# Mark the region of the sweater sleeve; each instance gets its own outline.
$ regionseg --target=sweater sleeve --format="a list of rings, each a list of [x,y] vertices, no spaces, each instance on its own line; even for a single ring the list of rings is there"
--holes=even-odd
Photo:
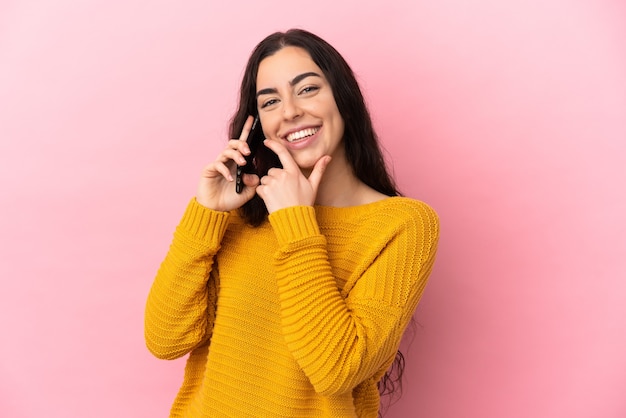
[[[213,270],[213,261],[228,223],[228,213],[213,211],[202,206],[193,199],[189,204],[176,230],[169,250],[157,273],[148,296],[145,313],[145,338],[148,349],[158,358],[173,359],[183,356],[210,337],[215,314],[215,304],[219,285],[217,275]]]
[[[269,217],[278,239],[279,249],[275,259],[282,314],[283,330],[288,347],[318,393],[327,396],[349,391],[368,378],[381,376],[393,361],[403,333],[421,296],[434,262],[439,229],[437,216],[430,207],[421,203],[410,210],[393,210],[380,216],[378,233],[363,237],[363,245],[372,247],[375,253],[348,290],[340,290],[329,263],[325,237],[320,232],[313,207],[293,207],[274,212]]]

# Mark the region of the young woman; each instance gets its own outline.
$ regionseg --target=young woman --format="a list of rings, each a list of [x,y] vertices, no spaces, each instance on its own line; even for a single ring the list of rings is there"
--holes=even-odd
[[[379,384],[394,361],[404,331],[421,296],[434,262],[439,229],[437,216],[426,203],[399,196],[386,168],[363,97],[350,67],[330,44],[303,29],[272,34],[259,44],[250,57],[241,86],[240,105],[229,127],[231,139],[225,149],[203,170],[195,198],[191,200],[175,232],[173,242],[150,291],[146,308],[145,335],[148,348],[157,358],[172,359],[189,354],[182,387],[171,410],[171,417],[377,417],[380,403]],[[265,139],[254,159],[254,174],[244,174],[241,194],[235,191],[235,165],[244,165],[250,149],[246,141],[253,119],[258,114]]]

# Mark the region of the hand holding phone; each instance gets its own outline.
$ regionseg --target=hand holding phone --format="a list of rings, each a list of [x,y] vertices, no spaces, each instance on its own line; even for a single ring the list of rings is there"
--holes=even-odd
[[[237,193],[241,193],[244,186],[242,177],[244,173],[254,173],[255,169],[254,158],[259,146],[263,141],[263,134],[258,114],[254,120],[247,138],[247,143],[250,150],[250,155],[245,156],[246,164],[242,166],[237,165],[236,174],[235,187]]]

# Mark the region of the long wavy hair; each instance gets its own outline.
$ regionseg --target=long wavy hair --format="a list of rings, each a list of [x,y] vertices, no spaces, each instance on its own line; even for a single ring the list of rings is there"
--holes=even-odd
[[[299,47],[307,51],[315,63],[323,72],[331,87],[337,107],[344,121],[344,143],[346,158],[357,178],[375,190],[389,196],[401,195],[388,171],[362,92],[352,70],[345,60],[334,47],[318,36],[307,31],[299,29],[292,29],[285,32],[276,32],[263,39],[254,49],[247,63],[240,88],[240,94],[238,107],[231,120],[229,130],[230,138],[238,138],[248,116],[257,113],[256,82],[259,66],[262,60],[287,46]],[[401,388],[401,378],[404,367],[404,360],[402,353],[398,350],[394,363],[378,384],[380,395],[392,393]],[[258,226],[267,219],[268,212],[262,199],[257,194],[239,209],[242,218],[252,226]],[[271,167],[280,167],[280,162],[275,154],[266,147],[260,146],[255,157],[256,174],[263,177]]]
[[[292,29],[286,32],[277,32],[270,35],[260,42],[253,51],[248,61],[241,84],[238,108],[231,120],[229,132],[231,138],[238,137],[248,116],[257,113],[256,80],[260,62],[286,46],[300,47],[308,52],[314,62],[323,72],[330,85],[339,111],[344,121],[344,136],[343,141],[346,157],[356,177],[367,185],[380,192],[389,196],[400,195],[389,173],[361,91],[352,70],[335,48],[316,35],[301,29]],[[241,216],[253,226],[259,226],[267,217],[267,210],[261,197],[256,196],[240,208]],[[281,166],[276,154],[265,147],[260,147],[255,158],[255,163],[259,177],[264,176],[271,167]]]

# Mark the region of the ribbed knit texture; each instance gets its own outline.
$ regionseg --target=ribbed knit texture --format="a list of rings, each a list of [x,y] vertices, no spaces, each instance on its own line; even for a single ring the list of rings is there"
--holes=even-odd
[[[246,225],[235,213],[212,212],[192,200],[176,230],[170,250],[160,268],[148,298],[145,321],[145,335],[148,348],[158,358],[173,359],[190,353],[182,386],[171,410],[172,417],[376,417],[380,405],[376,383],[392,363],[403,333],[421,296],[434,261],[439,230],[436,213],[424,203],[403,197],[394,197],[361,206],[342,208],[320,207],[292,207],[273,212],[268,221],[256,229]]]

